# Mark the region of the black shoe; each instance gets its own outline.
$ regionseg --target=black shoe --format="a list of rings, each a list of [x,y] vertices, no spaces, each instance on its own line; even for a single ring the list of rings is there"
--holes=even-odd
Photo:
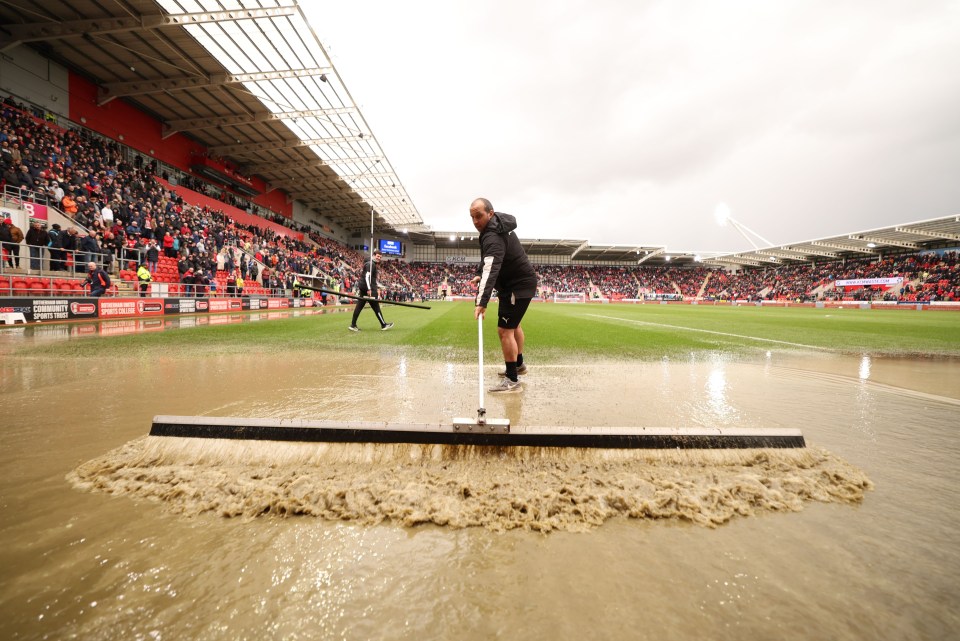
[[[527,374],[527,369],[526,364],[518,366],[517,371],[517,375],[523,375]],[[506,369],[498,372],[499,377],[506,377],[507,375]]]

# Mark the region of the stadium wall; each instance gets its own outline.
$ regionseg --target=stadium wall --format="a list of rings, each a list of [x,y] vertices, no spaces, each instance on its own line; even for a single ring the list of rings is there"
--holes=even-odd
[[[52,114],[68,117],[69,103],[69,73],[65,68],[46,59],[29,47],[19,46],[4,52],[0,59],[0,90],[6,95],[15,95],[42,107]]]

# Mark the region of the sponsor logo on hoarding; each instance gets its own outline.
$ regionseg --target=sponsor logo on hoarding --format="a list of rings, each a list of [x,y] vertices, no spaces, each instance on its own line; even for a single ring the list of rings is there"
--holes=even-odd
[[[231,301],[226,299],[214,299],[209,302],[209,311],[214,312],[224,311],[228,311],[231,307]]]
[[[33,320],[37,321],[50,320],[63,320],[69,318],[69,310],[70,304],[68,300],[62,299],[38,299],[33,301]]]
[[[75,315],[95,315],[97,311],[97,305],[94,303],[79,303],[75,302],[70,304],[70,312]]]
[[[139,315],[152,314],[162,314],[164,310],[163,303],[159,301],[138,301],[137,306],[137,312]]]
[[[137,300],[99,300],[100,317],[123,316],[134,316],[137,312]]]
[[[204,300],[200,300],[196,301],[196,309],[199,311],[207,311],[208,309],[208,301]]]
[[[5,306],[0,308],[0,313],[30,313],[32,307],[28,306]]]
[[[180,313],[194,313],[196,310],[196,301],[193,299],[180,299],[179,304],[179,309]]]

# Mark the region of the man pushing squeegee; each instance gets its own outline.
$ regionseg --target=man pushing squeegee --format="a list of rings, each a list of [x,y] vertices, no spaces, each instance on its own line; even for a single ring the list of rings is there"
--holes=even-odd
[[[474,226],[480,232],[481,272],[474,280],[478,287],[474,315],[478,322],[479,348],[479,406],[477,419],[455,418],[452,425],[409,424],[403,425],[375,422],[227,417],[155,416],[150,436],[321,442],[411,443],[502,447],[506,446],[569,447],[617,449],[650,448],[654,449],[781,448],[804,448],[805,440],[798,429],[720,428],[590,427],[586,428],[518,426],[511,430],[510,419],[487,419],[484,404],[483,365],[483,319],[494,287],[499,293],[498,328],[506,369],[501,375],[503,380],[491,392],[518,392],[522,390],[518,375],[527,372],[522,356],[524,337],[520,322],[536,290],[537,278],[514,232],[516,221],[514,217],[494,211],[488,200],[480,198],[471,203],[470,213]],[[300,284],[307,289],[358,299],[421,308],[429,307],[352,295]]]

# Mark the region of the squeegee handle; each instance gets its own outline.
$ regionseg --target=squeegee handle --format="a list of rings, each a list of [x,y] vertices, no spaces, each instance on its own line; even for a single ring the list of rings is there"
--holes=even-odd
[[[479,366],[478,377],[479,383],[478,387],[479,395],[479,413],[482,417],[485,413],[484,404],[483,364],[483,315],[481,314],[478,318],[479,356],[478,360]]]

